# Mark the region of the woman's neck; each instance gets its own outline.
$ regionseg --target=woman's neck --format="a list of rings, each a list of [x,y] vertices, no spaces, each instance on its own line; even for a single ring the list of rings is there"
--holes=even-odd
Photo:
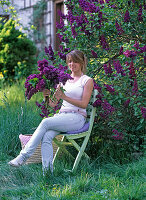
[[[75,77],[78,78],[82,76],[84,74],[81,72],[76,73],[72,72],[71,75],[74,79]]]

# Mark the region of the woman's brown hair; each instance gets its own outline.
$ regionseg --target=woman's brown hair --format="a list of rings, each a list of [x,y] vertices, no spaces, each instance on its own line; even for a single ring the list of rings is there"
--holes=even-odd
[[[73,62],[81,64],[81,70],[83,73],[84,75],[86,73],[87,61],[87,59],[83,52],[79,50],[75,50],[71,51],[71,52],[67,54],[66,59],[66,63],[68,64],[71,59]]]

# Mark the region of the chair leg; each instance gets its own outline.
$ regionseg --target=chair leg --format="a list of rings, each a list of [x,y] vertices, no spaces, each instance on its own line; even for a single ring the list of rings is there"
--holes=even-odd
[[[86,136],[81,147],[77,156],[74,163],[72,170],[73,172],[76,171],[77,168],[83,154],[87,144],[89,137]]]
[[[80,147],[81,148],[73,139],[69,139],[69,140],[78,151],[80,151]],[[83,151],[84,156],[88,159],[90,159],[90,157],[84,152]]]
[[[70,157],[74,159],[74,157],[69,153],[65,147],[66,146],[60,143],[63,142],[65,137],[63,137],[61,141],[62,142],[58,141],[55,137],[53,141],[54,141],[54,142],[58,147],[53,159],[53,165],[54,163],[56,158],[60,153],[61,152],[68,154]]]

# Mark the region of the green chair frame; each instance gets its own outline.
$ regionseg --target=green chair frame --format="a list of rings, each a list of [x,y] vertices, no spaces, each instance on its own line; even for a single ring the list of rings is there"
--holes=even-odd
[[[72,172],[76,171],[77,168],[82,156],[84,155],[87,159],[91,158],[85,153],[85,149],[89,140],[89,138],[91,134],[95,117],[96,113],[96,107],[93,107],[92,105],[94,101],[95,103],[96,97],[96,96],[98,93],[98,91],[97,90],[93,90],[93,91],[90,102],[89,103],[87,107],[87,121],[89,121],[89,127],[88,131],[83,132],[76,134],[68,134],[64,133],[64,134],[61,133],[62,137],[63,136],[61,141],[60,141],[55,138],[54,137],[54,142],[58,147],[58,148],[54,156],[53,161],[53,165],[58,155],[61,151],[64,152],[68,153],[70,154],[65,147],[66,146],[74,146],[78,153],[75,159],[72,170],[71,170]],[[83,138],[83,141],[81,146],[79,146],[75,140],[80,138]]]

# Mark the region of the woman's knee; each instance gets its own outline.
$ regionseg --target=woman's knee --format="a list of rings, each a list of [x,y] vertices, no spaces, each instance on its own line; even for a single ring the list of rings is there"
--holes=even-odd
[[[42,120],[40,125],[44,128],[47,129],[48,127],[49,122],[48,118],[46,118]]]
[[[42,144],[44,142],[48,142],[48,143],[52,142],[53,138],[58,134],[58,132],[53,130],[48,130],[50,131],[47,131],[44,135],[42,139]]]

